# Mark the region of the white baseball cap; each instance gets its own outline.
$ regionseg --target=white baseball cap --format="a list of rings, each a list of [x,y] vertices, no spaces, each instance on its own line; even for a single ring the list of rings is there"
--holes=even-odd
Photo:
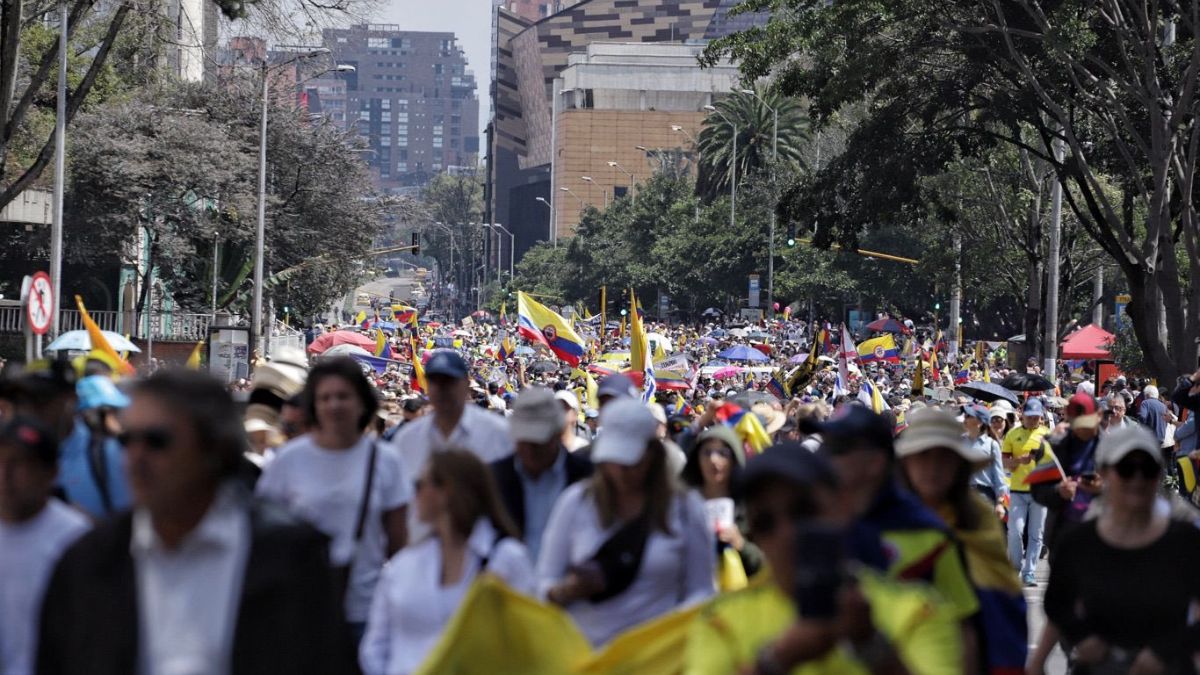
[[[591,459],[593,463],[598,464],[607,462],[627,466],[636,465],[643,458],[648,442],[657,437],[658,423],[647,406],[633,398],[622,398],[610,402],[601,412],[601,429],[592,446]]]
[[[1101,436],[1096,452],[1096,463],[1100,466],[1114,466],[1131,453],[1140,450],[1149,455],[1160,467],[1164,465],[1160,444],[1154,434],[1147,428],[1139,424],[1116,428]]]
[[[577,396],[572,392],[568,390],[560,390],[554,393],[555,399],[568,405],[569,407],[577,412],[580,412],[580,404]]]

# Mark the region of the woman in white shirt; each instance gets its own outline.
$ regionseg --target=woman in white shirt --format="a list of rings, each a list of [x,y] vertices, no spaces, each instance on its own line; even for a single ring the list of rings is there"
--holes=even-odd
[[[365,675],[403,675],[414,671],[435,646],[443,630],[460,605],[472,581],[482,572],[493,573],[521,593],[532,594],[535,584],[533,566],[512,522],[501,502],[490,471],[472,452],[456,449],[431,454],[417,483],[416,507],[418,519],[432,528],[432,535],[400,551],[387,563],[373,598],[366,633],[359,650],[359,661]]]
[[[305,386],[304,398],[312,431],[281,447],[273,461],[267,465],[255,488],[260,496],[281,502],[292,512],[329,536],[331,564],[342,570],[346,583],[345,614],[354,638],[361,638],[373,592],[385,560],[406,543],[406,506],[411,498],[411,479],[405,475],[399,453],[392,445],[364,434],[378,406],[374,392],[358,364],[349,358],[325,359],[311,369]]]
[[[621,399],[608,404],[602,412],[602,430],[592,447],[592,459],[598,470],[592,479],[571,485],[556,502],[543,537],[538,564],[539,593],[547,600],[565,607],[594,646],[604,644],[622,631],[682,606],[708,598],[714,591],[715,541],[700,496],[679,486],[668,471],[665,446],[656,438],[657,422],[645,405],[634,399]]]

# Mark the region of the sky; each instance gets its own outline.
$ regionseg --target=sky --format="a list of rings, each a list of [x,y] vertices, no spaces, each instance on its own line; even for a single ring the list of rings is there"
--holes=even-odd
[[[387,0],[374,23],[397,24],[401,30],[454,32],[466,54],[468,65],[476,77],[480,114],[479,126],[482,146],[482,130],[486,127],[490,103],[487,96],[491,69],[491,0]]]

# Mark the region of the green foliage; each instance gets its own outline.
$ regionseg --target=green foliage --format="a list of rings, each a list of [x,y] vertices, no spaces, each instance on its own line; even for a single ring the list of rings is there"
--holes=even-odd
[[[1146,362],[1145,356],[1137,340],[1133,330],[1132,324],[1127,315],[1123,315],[1117,323],[1115,334],[1115,340],[1108,345],[1109,351],[1117,365],[1123,373],[1135,377],[1145,377],[1151,375],[1151,370]]]
[[[245,309],[246,269],[252,259],[257,200],[258,111],[255,97],[235,90],[184,86],[142,96],[82,116],[71,139],[72,170],[69,181],[65,254],[69,260],[85,262],[143,257],[168,286],[175,300],[190,311],[206,311],[210,303],[213,242],[221,245],[220,295],[233,309]],[[378,213],[361,160],[348,149],[343,134],[330,126],[312,126],[294,110],[273,109],[268,127],[268,188],[264,276],[320,258],[292,271],[271,290],[279,306],[291,306],[294,315],[316,315],[357,282],[363,257],[379,224]]]
[[[479,267],[484,257],[484,240],[491,232],[480,224],[483,219],[482,183],[477,177],[445,174],[437,174],[422,191],[420,201],[423,212],[419,220],[424,222],[422,255],[435,257],[443,269],[452,270],[456,273],[456,282],[460,289],[469,289],[473,281],[469,273]],[[455,263],[452,267],[449,263],[452,257]]]
[[[766,172],[774,160],[774,149],[778,150],[778,163],[785,169],[804,166],[804,149],[809,140],[808,122],[798,101],[775,92],[759,92],[765,103],[756,97],[739,91],[719,100],[713,107],[717,109],[707,117],[698,139],[698,149],[701,157],[698,190],[708,201],[729,193],[734,143],[734,128],[730,123],[736,126],[736,167],[739,180]],[[778,112],[778,133],[776,139],[773,109]]]

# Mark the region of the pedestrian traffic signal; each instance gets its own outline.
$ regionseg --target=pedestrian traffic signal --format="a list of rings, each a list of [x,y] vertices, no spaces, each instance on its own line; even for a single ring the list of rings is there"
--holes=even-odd
[[[786,243],[788,247],[794,247],[796,243],[796,227],[795,223],[789,223],[787,229],[787,236]]]
[[[412,253],[415,257],[420,255],[420,234],[414,231],[411,235],[411,241]]]

